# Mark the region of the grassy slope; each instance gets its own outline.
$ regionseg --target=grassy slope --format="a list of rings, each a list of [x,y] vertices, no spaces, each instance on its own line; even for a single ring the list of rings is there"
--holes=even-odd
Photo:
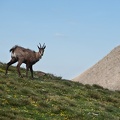
[[[18,77],[16,72],[16,68],[12,67],[10,67],[8,76],[5,76],[4,73],[5,65],[0,64],[0,120],[54,120],[119,120],[120,118],[120,91],[113,92],[96,85],[91,86],[89,85],[83,85],[79,83],[69,81],[61,79],[52,75],[48,74],[44,76],[40,77],[35,72],[35,78],[36,79],[32,80],[29,78],[20,78]],[[22,69],[21,73],[25,73],[24,69]]]

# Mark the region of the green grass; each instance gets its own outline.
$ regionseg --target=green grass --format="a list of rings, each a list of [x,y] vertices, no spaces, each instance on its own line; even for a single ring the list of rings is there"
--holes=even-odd
[[[15,67],[10,67],[9,71],[7,76],[4,75],[5,70],[5,66],[4,64],[0,64],[0,120],[120,120],[120,91],[111,91],[100,86],[96,85],[91,86],[89,85],[85,85],[67,80],[62,79],[61,77],[57,77],[53,75],[49,74],[47,74],[43,76],[38,76],[37,72],[34,72],[35,79],[33,80],[32,81],[31,77],[27,78],[26,77],[20,78],[18,76]],[[23,69],[21,70],[22,74],[25,74],[25,70]]]

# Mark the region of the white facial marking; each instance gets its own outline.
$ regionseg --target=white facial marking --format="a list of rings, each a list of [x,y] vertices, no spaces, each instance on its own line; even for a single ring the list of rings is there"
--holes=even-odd
[[[16,57],[16,54],[15,53],[11,53],[11,57]]]

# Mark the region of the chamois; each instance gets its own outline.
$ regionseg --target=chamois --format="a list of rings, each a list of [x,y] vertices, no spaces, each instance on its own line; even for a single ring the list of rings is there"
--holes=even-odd
[[[6,73],[4,74],[8,74],[7,73],[9,66],[13,64],[14,63],[18,62],[17,67],[17,71],[19,76],[22,77],[20,70],[20,67],[22,63],[25,63],[26,65],[26,75],[28,78],[28,71],[30,68],[31,75],[33,79],[33,70],[32,66],[41,59],[44,53],[44,51],[46,47],[45,42],[42,47],[40,43],[38,44],[41,46],[37,46],[39,50],[38,52],[33,51],[29,49],[24,48],[20,46],[15,45],[15,46],[10,49],[11,55],[11,59],[9,63],[8,61],[6,68]]]

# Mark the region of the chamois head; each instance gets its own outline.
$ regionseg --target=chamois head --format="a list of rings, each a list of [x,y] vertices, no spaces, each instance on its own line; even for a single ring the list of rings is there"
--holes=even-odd
[[[41,46],[37,46],[39,50],[40,55],[43,56],[44,51],[46,47],[45,42],[42,47],[40,43],[38,44]]]

